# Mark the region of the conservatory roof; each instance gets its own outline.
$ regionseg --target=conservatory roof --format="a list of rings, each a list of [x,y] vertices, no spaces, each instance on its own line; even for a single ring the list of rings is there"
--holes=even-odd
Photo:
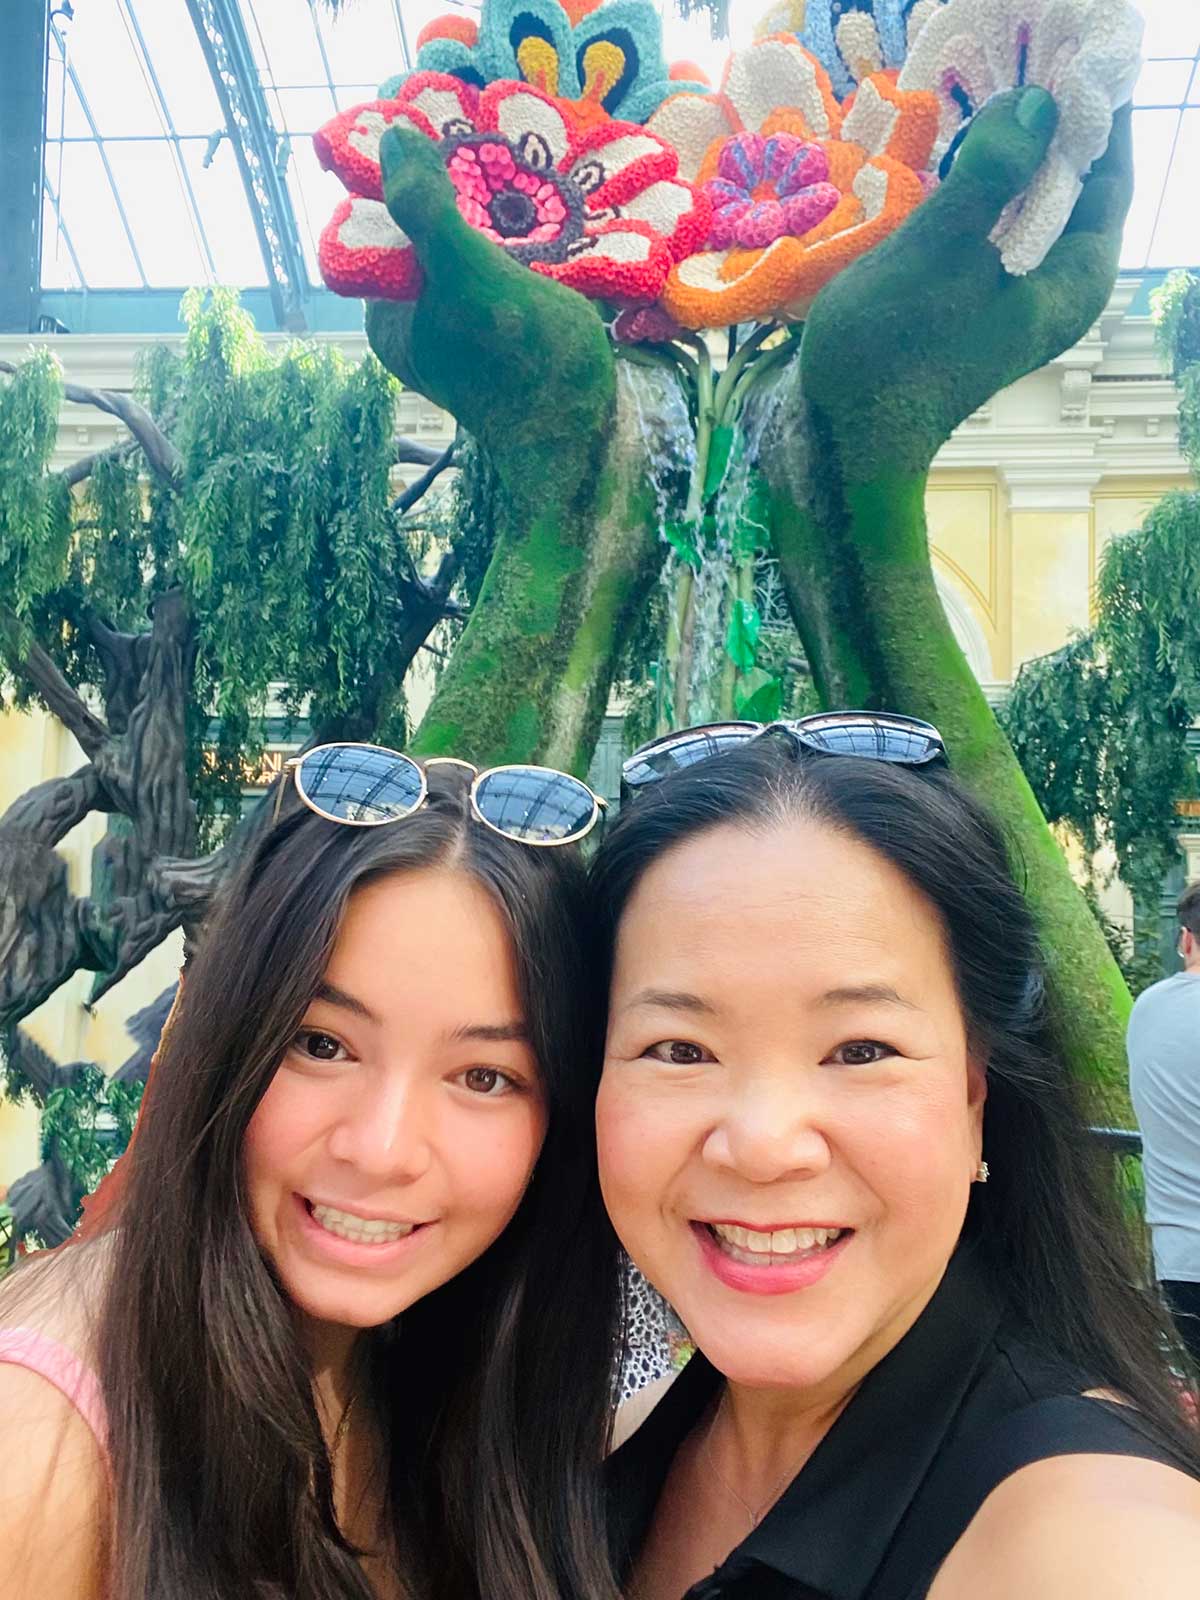
[[[318,284],[315,239],[342,193],[337,179],[319,169],[310,134],[336,111],[373,95],[380,80],[410,65],[420,29],[435,15],[477,9],[471,0],[345,0],[339,11],[309,0],[54,0],[50,39],[42,275],[43,291],[173,290],[213,282],[271,289],[277,321],[313,325],[312,288]],[[1125,237],[1122,267],[1134,271],[1200,263],[1200,209],[1195,202],[1195,174],[1200,168],[1200,6],[1189,0],[1137,0],[1146,17],[1145,64],[1136,93],[1137,190]],[[682,21],[671,0],[663,0],[669,58],[698,59],[714,73],[727,46],[713,44],[703,15]],[[753,0],[732,0],[734,30],[760,10]],[[224,130],[233,120],[241,131],[239,151]]]

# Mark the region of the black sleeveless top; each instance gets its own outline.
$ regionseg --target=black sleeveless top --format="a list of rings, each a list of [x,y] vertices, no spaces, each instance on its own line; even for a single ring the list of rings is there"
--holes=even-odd
[[[1149,1437],[1132,1408],[1081,1396],[1092,1384],[1034,1347],[1012,1328],[983,1268],[964,1247],[955,1256],[930,1304],[909,1333],[870,1374],[802,1470],[765,1518],[708,1579],[696,1583],[681,1600],[923,1600],[941,1564],[992,1489],[1021,1466],[1062,1454],[1119,1454],[1181,1465]],[[644,1538],[673,1456],[713,1398],[721,1378],[706,1360],[697,1354],[644,1423],[608,1462],[609,1515],[615,1570],[626,1579]]]

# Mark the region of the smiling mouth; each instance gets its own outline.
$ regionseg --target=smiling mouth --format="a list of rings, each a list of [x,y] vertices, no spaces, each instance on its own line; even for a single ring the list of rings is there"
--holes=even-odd
[[[706,1232],[721,1253],[732,1260],[748,1266],[769,1267],[793,1266],[800,1262],[820,1256],[848,1236],[854,1230],[839,1228],[787,1228],[768,1231],[758,1231],[732,1224],[718,1223],[698,1223]]]
[[[357,1244],[374,1245],[390,1244],[408,1236],[426,1224],[397,1222],[384,1219],[365,1218],[327,1205],[306,1200],[305,1205],[311,1218],[326,1232]]]

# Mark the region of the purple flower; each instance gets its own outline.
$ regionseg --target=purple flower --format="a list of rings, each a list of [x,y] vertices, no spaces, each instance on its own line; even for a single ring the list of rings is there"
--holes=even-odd
[[[719,153],[717,176],[703,186],[713,205],[713,220],[709,238],[709,249],[762,249],[783,236],[803,237],[833,211],[842,196],[829,179],[828,159],[821,145],[785,132],[767,136],[744,132],[730,138]]]

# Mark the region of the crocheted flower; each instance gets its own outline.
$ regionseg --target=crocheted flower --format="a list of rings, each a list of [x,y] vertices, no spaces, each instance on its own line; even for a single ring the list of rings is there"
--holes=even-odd
[[[943,0],[873,0],[810,0],[800,7],[800,23],[783,22],[790,10],[785,0],[768,14],[781,20],[778,28],[770,31],[795,31],[801,45],[826,68],[838,98],[845,100],[862,80],[873,74],[901,66],[925,23],[941,7]]]
[[[1019,86],[1040,85],[1055,95],[1060,119],[1046,158],[1026,193],[1006,211],[992,236],[1008,272],[1021,275],[1037,267],[1064,230],[1087,173],[1108,145],[1114,111],[1129,99],[1140,68],[1141,16],[1127,0],[1025,0],[1017,7],[1008,0],[948,0],[924,23],[898,79],[901,91],[932,91],[940,101],[940,121],[933,159],[947,165],[974,114],[996,93]]]
[[[889,234],[926,195],[922,177],[937,133],[938,103],[933,93],[902,94],[887,72],[865,78],[848,107],[838,101],[825,68],[792,38],[769,38],[731,56],[720,95],[703,97],[681,94],[668,99],[647,125],[678,148],[681,174],[700,183],[715,205],[714,225],[707,248],[679,262],[672,270],[663,297],[664,308],[683,326],[696,329],[776,316],[803,317],[816,293],[839,271]]]
[[[494,81],[526,81],[549,95],[572,101],[578,123],[592,123],[599,114],[641,123],[672,92],[684,85],[699,93],[708,87],[706,77],[690,62],[668,67],[663,55],[661,15],[650,0],[485,0],[476,22],[457,13],[433,20],[418,35],[417,69],[448,72],[481,89]],[[382,86],[385,96],[394,93],[404,80],[399,77]]]
[[[840,199],[839,191],[828,182],[829,162],[821,145],[784,132],[765,139],[761,134],[741,133],[725,143],[718,159],[717,176],[704,186],[713,206],[713,219],[708,242],[713,249],[728,249],[735,244],[746,249],[760,249],[785,236],[803,237],[832,211]]]
[[[314,136],[318,157],[351,191],[321,236],[319,256],[324,281],[338,293],[372,298],[415,299],[423,282],[413,247],[383,205],[379,144],[388,126],[408,127],[438,144],[463,219],[519,261],[586,294],[621,304],[643,304],[659,297],[672,263],[704,241],[712,207],[696,187],[677,178],[677,154],[660,138],[635,125],[605,120],[581,130],[563,104],[523,83],[494,83],[481,93],[447,74],[424,72],[409,77],[395,97],[353,108],[328,123]]]
[[[629,308],[621,312],[614,321],[612,330],[615,338],[622,343],[652,342],[663,343],[676,339],[684,332],[658,304],[635,308]]]

